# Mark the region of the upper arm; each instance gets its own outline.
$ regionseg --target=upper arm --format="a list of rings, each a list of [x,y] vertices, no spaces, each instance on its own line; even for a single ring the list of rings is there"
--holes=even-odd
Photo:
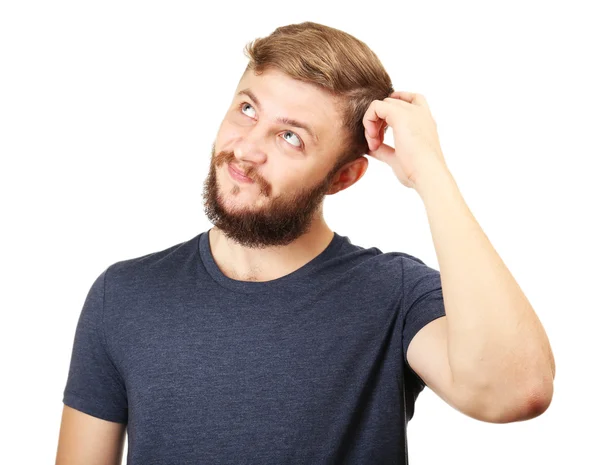
[[[526,403],[514,401],[514,395],[509,401],[503,387],[477,387],[473,384],[457,382],[452,375],[448,349],[448,331],[440,272],[427,266],[420,260],[407,254],[403,254],[403,294],[402,298],[403,350],[404,362],[421,380],[426,385],[448,404],[468,416],[485,422],[500,423],[531,418],[531,407]]]
[[[468,391],[466,387],[460,386],[454,383],[448,356],[447,317],[443,316],[431,321],[416,333],[409,345],[406,356],[410,367],[425,383],[428,387],[447,403],[457,410],[473,418],[483,421],[489,421],[485,406],[478,401],[479,397]]]
[[[124,379],[110,354],[103,327],[106,269],[96,279],[88,292],[77,322],[66,383],[63,393],[63,408],[56,465],[78,464],[84,465],[116,465],[121,463],[126,426],[128,422],[128,407],[127,394]]]
[[[448,360],[447,343],[447,327],[440,271],[428,266],[421,260],[403,252],[402,269],[403,283],[402,292],[403,354],[405,363],[420,379],[418,384],[425,384],[447,402],[456,407],[456,402],[452,395],[452,377]]]
[[[411,369],[424,381],[427,386],[444,400],[456,407],[453,397],[452,388],[453,383],[450,368],[448,361],[447,342],[447,319],[445,316],[435,319],[427,324],[415,334],[410,343],[406,354],[408,363]]]
[[[126,424],[104,420],[84,413],[64,404],[62,414],[56,460],[56,465],[121,465],[126,428]]]
[[[107,271],[105,270],[96,279],[89,290],[79,317],[76,328],[67,378],[63,394],[63,403],[70,407],[103,420],[126,424],[128,420],[128,406],[127,393],[124,378],[110,353],[103,325],[105,301],[105,283]]]

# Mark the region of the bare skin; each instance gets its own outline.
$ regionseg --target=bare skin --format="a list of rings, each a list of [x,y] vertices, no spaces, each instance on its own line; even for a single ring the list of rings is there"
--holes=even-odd
[[[56,459],[55,465],[120,465],[122,461],[126,428],[124,424],[103,420],[79,411],[64,404],[62,415]]]

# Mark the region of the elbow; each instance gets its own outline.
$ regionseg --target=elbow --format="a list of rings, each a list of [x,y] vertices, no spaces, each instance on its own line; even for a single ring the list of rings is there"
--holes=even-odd
[[[525,403],[527,415],[521,421],[537,417],[544,413],[549,407],[552,401],[554,388],[552,380],[546,382],[542,385],[530,390],[526,398]]]
[[[505,377],[500,381],[492,383],[488,380],[477,379],[476,385],[472,375],[466,383],[464,380],[456,385],[460,387],[457,396],[456,408],[472,418],[489,423],[506,423],[524,421],[540,416],[549,408],[553,397],[555,371],[554,364],[550,365],[547,370],[540,370],[540,364],[538,364],[535,375],[510,377]]]
[[[553,384],[551,381],[542,385],[538,384],[534,387],[527,390],[518,400],[514,401],[508,406],[500,410],[496,410],[493,416],[486,421],[493,423],[507,423],[525,421],[535,418],[543,414],[549,407],[552,401],[553,395]]]
[[[539,368],[545,365],[539,364],[536,376],[528,382],[522,381],[521,386],[523,386],[519,393],[516,400],[512,402],[512,408],[507,408],[500,412],[497,411],[493,423],[504,423],[524,421],[538,417],[548,410],[551,404],[554,392],[555,367],[553,358],[547,369]]]
[[[530,384],[530,389],[526,393],[525,398],[529,413],[529,418],[534,418],[544,413],[549,407],[552,401],[554,390],[555,368],[553,359],[549,370],[543,371],[536,377],[535,381]]]

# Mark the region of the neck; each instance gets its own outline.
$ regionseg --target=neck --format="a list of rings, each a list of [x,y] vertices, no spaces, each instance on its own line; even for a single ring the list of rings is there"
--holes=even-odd
[[[245,281],[269,281],[282,277],[295,271],[300,268],[320,254],[330,243],[334,235],[333,231],[329,228],[322,218],[313,222],[308,232],[286,246],[267,247],[262,249],[253,249],[242,246],[226,237],[220,229],[214,227],[209,230],[209,240],[211,252],[216,264],[225,275],[233,279]]]

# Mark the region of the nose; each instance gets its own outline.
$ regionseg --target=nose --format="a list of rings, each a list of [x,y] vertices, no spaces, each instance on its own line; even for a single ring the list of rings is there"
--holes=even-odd
[[[233,149],[233,152],[237,160],[246,162],[250,164],[262,164],[266,157],[266,152],[264,148],[266,145],[266,139],[267,135],[257,124],[242,133],[239,139]]]

